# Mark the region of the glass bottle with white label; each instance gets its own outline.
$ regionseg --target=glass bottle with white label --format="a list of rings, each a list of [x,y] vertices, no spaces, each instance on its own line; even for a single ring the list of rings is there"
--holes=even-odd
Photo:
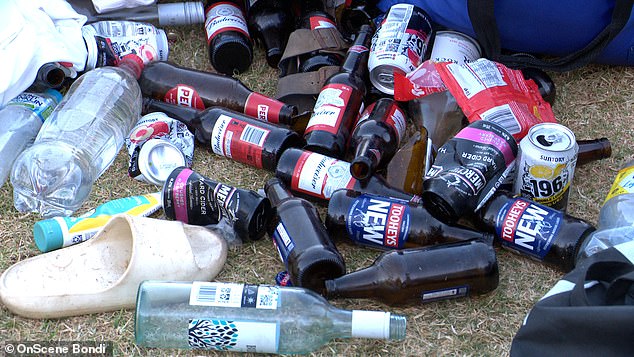
[[[193,349],[261,353],[294,354],[306,354],[319,349],[335,338],[371,338],[389,340],[401,340],[405,338],[406,328],[406,318],[389,312],[339,309],[329,304],[325,299],[314,292],[304,288],[209,282],[180,282],[145,281],[138,287],[135,324],[135,341],[140,346],[147,347]]]
[[[229,75],[245,72],[251,65],[253,58],[253,47],[245,15],[245,0],[225,0],[221,1],[211,0],[207,0],[205,8],[205,25],[210,63],[214,68],[218,72]]]
[[[348,274],[336,279],[326,281],[326,298],[373,298],[390,305],[399,305],[419,303],[483,294],[495,290],[499,281],[499,271],[495,251],[490,243],[477,240],[471,241],[385,252],[379,256],[371,266]]]
[[[275,171],[278,160],[283,151],[290,147],[300,147],[303,142],[300,136],[294,131],[284,126],[280,126],[255,119],[243,114],[220,107],[213,107],[200,111],[190,108],[171,104],[151,99],[143,99],[144,113],[160,111],[184,123],[194,134],[196,141],[206,145],[210,145],[214,153],[257,168],[261,168],[271,171]]]

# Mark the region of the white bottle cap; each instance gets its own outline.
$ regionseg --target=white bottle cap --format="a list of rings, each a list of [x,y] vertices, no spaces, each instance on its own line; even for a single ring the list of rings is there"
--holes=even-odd
[[[189,25],[194,24],[204,23],[205,20],[203,3],[200,1],[195,2],[185,2],[162,4],[157,4],[159,20],[159,25],[162,26]]]
[[[373,311],[353,310],[352,313],[352,325],[351,336],[354,337],[380,339],[389,339],[390,335],[390,312]]]

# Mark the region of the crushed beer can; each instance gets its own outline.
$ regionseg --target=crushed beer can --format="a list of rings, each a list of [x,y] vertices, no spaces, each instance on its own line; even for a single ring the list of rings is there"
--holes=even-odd
[[[172,171],[177,167],[184,166],[191,167],[193,161],[194,145],[194,136],[187,128],[185,124],[168,116],[161,112],[156,112],[145,115],[141,118],[126,139],[126,145],[130,158],[128,172],[129,176],[141,181],[161,186]]]

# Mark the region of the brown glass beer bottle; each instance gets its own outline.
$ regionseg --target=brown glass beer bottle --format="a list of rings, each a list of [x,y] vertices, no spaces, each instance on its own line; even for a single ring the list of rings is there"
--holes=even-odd
[[[345,152],[346,145],[353,126],[359,116],[366,90],[365,78],[367,73],[367,64],[369,52],[369,46],[372,35],[372,29],[366,25],[361,28],[353,45],[348,50],[346,57],[340,71],[327,79],[319,95],[304,134],[306,142],[306,149],[336,158],[342,158]]]
[[[324,9],[324,3],[320,0],[305,0],[301,2],[301,14],[299,23],[296,27],[305,29],[314,30],[326,28],[337,28],[335,21]],[[326,66],[341,66],[344,57],[334,53],[323,52],[321,53],[316,51],[299,57],[299,61],[298,72],[311,72],[316,71],[320,68]]]
[[[529,257],[566,272],[570,271],[574,266],[578,250],[585,237],[596,229],[591,224],[581,219],[568,215],[563,212],[521,197],[514,197],[509,193],[502,191],[496,193],[474,217],[473,222],[477,228],[495,234],[497,240],[504,248]]]
[[[303,144],[301,137],[295,132],[285,127],[257,120],[243,114],[219,107],[212,107],[200,112],[194,109],[145,98],[144,102],[144,112],[160,111],[184,123],[194,135],[198,142],[210,146],[214,153],[254,167],[274,171],[281,153],[289,147],[299,147]]]
[[[214,69],[219,72],[224,74],[231,75],[235,72],[240,73],[244,72],[250,67],[253,57],[253,53],[252,42],[248,31],[248,27],[245,16],[245,7],[244,0],[224,0],[220,1],[212,0],[208,0],[205,9],[205,29],[207,37],[208,49],[210,62]]]
[[[264,188],[267,197],[277,212],[272,226],[268,232],[289,274],[293,285],[308,288],[322,295],[324,288],[324,281],[342,276],[346,271],[344,260],[330,239],[327,231],[319,217],[319,213],[313,205],[304,199],[293,197],[279,179],[273,177],[265,184]]]
[[[290,2],[286,1],[272,0],[250,0],[251,4],[248,13],[248,21],[250,32],[261,44],[265,51],[266,60],[269,66],[276,69],[284,51],[289,36],[292,31],[294,26],[291,13]]]
[[[428,149],[427,130],[422,126],[419,131],[415,132],[406,143],[402,145],[388,164],[387,168],[386,179],[387,183],[391,186],[402,190],[410,194],[421,195],[423,190],[423,181],[429,160]]]
[[[611,157],[611,145],[610,141],[606,138],[598,138],[600,139],[580,140],[576,140],[579,148],[577,158],[576,166],[584,165],[593,161]]]
[[[221,106],[231,110],[237,111],[266,122],[279,123],[289,125],[293,125],[298,109],[292,105],[288,105],[259,93],[252,91],[237,79],[226,76],[183,67],[167,62],[153,62],[146,65],[139,80],[143,96],[201,110],[213,106]]]
[[[432,216],[423,205],[380,195],[364,193],[343,189],[334,192],[328,204],[328,209],[325,223],[328,230],[333,238],[351,240],[356,244],[379,249],[399,249],[478,239],[493,243],[493,236],[488,233],[483,233],[455,225],[448,225]]]
[[[340,160],[317,153],[296,148],[288,148],[282,154],[279,159],[275,175],[297,196],[321,203],[325,203],[337,189],[347,188],[362,192],[374,193],[416,202],[421,201],[419,196],[409,194],[389,186],[384,179],[377,175],[372,176],[362,183],[351,176],[348,162]]]
[[[405,114],[393,99],[383,98],[372,104],[365,110],[355,127],[350,139],[349,148],[354,158],[351,163],[350,168],[352,176],[359,180],[364,181],[378,170],[384,168],[397,151],[406,128],[406,119]]]
[[[371,266],[325,282],[327,298],[372,298],[390,305],[424,303],[438,300],[483,294],[495,290],[499,281],[499,271],[495,251],[489,243],[474,240],[465,242],[453,243],[425,247],[383,252]]]

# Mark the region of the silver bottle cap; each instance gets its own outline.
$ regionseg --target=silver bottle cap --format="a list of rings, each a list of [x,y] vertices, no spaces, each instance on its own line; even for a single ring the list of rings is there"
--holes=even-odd
[[[205,19],[203,3],[199,1],[195,2],[185,2],[161,4],[157,4],[159,19],[159,25],[162,26],[189,25],[194,24],[204,23]]]
[[[138,166],[145,180],[161,187],[169,175],[174,169],[181,166],[185,166],[185,156],[175,145],[165,140],[159,139],[151,139],[143,144],[139,153],[138,160]]]

